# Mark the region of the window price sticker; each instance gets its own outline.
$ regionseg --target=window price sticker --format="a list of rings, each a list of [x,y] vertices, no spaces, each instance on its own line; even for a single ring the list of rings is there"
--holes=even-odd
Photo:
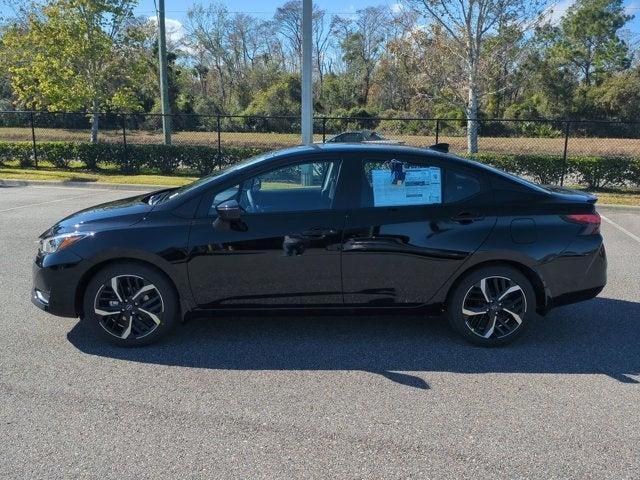
[[[428,167],[406,168],[397,164],[391,170],[375,169],[371,171],[374,197],[374,206],[395,206],[436,204],[441,203],[441,170],[437,167]]]

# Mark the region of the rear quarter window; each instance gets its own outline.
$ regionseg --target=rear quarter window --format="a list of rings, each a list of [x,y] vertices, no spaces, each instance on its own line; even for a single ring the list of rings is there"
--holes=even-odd
[[[481,182],[479,177],[470,173],[448,169],[444,169],[443,196],[443,203],[455,203],[471,197],[481,192]]]

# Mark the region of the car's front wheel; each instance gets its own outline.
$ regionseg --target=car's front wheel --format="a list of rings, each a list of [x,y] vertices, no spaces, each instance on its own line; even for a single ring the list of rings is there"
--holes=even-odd
[[[97,273],[90,281],[85,291],[83,308],[84,319],[98,336],[120,346],[138,346],[153,343],[168,332],[177,322],[178,310],[178,300],[173,286],[163,274],[150,267],[134,263],[121,263],[111,265]]]
[[[447,314],[451,326],[470,342],[483,346],[497,346],[506,344],[514,340],[525,330],[535,313],[535,295],[530,282],[520,271],[507,266],[493,266],[479,269],[464,277],[455,288],[447,303]]]

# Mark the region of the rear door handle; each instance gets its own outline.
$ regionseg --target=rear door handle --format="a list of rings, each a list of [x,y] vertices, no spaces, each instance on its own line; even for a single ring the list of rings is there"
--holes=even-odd
[[[464,224],[469,224],[483,219],[484,217],[477,213],[471,212],[462,212],[458,214],[451,217],[451,220],[457,223]]]

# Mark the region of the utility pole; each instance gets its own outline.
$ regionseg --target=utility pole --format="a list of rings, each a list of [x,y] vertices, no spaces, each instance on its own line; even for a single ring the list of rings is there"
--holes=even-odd
[[[312,0],[303,0],[302,37],[302,80],[301,117],[301,136],[302,144],[309,145],[313,144],[313,125],[312,82]],[[301,171],[303,185],[312,185],[313,177],[313,164],[306,164]]]
[[[158,8],[157,12],[158,18],[158,39],[160,86],[162,122],[164,139],[164,145],[171,145],[171,116],[168,93],[167,55],[166,44],[165,9],[164,0],[158,0]]]
[[[301,117],[302,143],[307,145],[313,143],[313,105],[312,101],[313,97],[312,92],[312,0],[303,0],[302,49],[302,84]]]

